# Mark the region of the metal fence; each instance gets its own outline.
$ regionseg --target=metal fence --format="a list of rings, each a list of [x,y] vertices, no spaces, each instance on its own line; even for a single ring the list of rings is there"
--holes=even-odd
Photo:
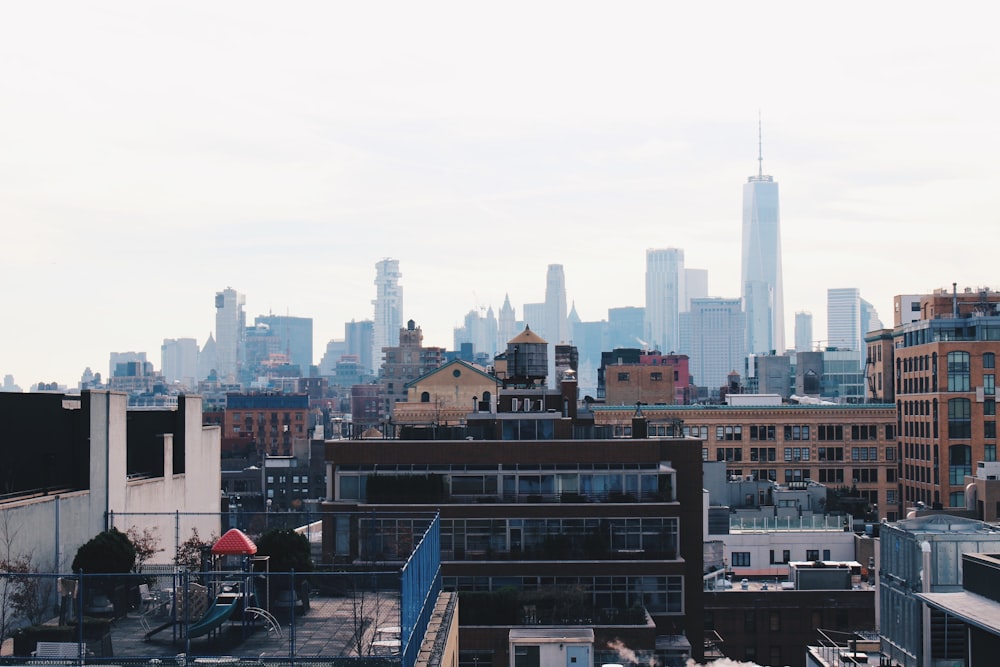
[[[164,667],[185,667],[189,664],[263,665],[300,662],[330,665],[413,665],[441,587],[439,518],[435,514],[423,522],[424,530],[401,563],[362,561],[336,564],[320,563],[310,572],[271,572],[249,556],[223,556],[198,572],[170,565],[144,565],[141,572],[122,574],[0,572],[0,629],[5,640],[0,664],[157,665]],[[365,540],[364,517],[356,516],[353,525],[355,539]]]

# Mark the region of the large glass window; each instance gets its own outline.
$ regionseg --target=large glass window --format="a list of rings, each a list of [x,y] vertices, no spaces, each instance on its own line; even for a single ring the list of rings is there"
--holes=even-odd
[[[991,369],[995,368],[995,354],[991,352],[987,352],[983,354],[983,369]]]
[[[984,395],[991,396],[995,395],[995,375],[991,373],[988,373],[983,375]]]
[[[966,392],[970,390],[970,385],[969,352],[949,352],[947,356],[948,376],[948,391],[957,392]]]
[[[949,438],[971,438],[971,400],[962,398],[948,400],[948,434]]]
[[[971,447],[967,445],[953,445],[949,447],[949,483],[954,486],[964,484],[964,477],[972,474],[971,457]]]

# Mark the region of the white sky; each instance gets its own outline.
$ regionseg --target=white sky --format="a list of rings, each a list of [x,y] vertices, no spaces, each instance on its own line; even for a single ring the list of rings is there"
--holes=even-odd
[[[246,294],[248,319],[266,312],[313,317],[316,362],[330,338],[343,338],[343,322],[371,318],[375,261],[387,256],[400,260],[405,313],[424,329],[426,344],[452,347],[452,329],[478,304],[498,308],[507,292],[520,318],[523,303],[542,301],[547,264],[564,264],[568,295],[584,320],[605,319],[608,307],[643,304],[645,249],[681,246],[688,266],[708,269],[712,295],[738,297],[742,183],[757,170],[757,113],[763,112],[765,170],[780,183],[787,337],[791,343],[796,310],[814,313],[814,339],[825,339],[826,288],[857,286],[890,325],[892,296],[951,286],[1000,286],[995,266],[1000,174],[1000,48],[983,6],[927,3],[411,2],[39,2],[4,2],[0,8],[0,375],[11,373],[22,387],[53,380],[75,386],[85,366],[106,374],[109,351],[145,351],[158,368],[162,338],[195,337],[201,344],[214,327],[213,293],[229,285]]]

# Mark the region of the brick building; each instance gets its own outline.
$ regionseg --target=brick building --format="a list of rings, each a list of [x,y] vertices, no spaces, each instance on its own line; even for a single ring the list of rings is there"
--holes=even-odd
[[[677,406],[643,405],[640,411],[649,423],[649,436],[667,436],[679,433],[702,439],[704,460],[726,461],[729,477],[744,476],[786,483],[799,483],[810,479],[835,489],[845,487],[865,501],[880,518],[895,520],[901,516],[897,471],[896,406],[884,404],[806,404],[750,405]],[[616,436],[628,437],[636,410],[634,406],[592,406],[595,425],[614,427]]]
[[[898,411],[902,501],[908,504],[924,503],[929,506],[966,508],[966,476],[971,475],[978,461],[996,461],[997,440],[995,391],[996,359],[1000,349],[1000,293],[986,289],[958,291],[939,290],[916,301],[909,297],[895,296],[898,324],[892,329],[873,332],[866,336],[869,362],[867,366],[869,396],[894,399]],[[909,313],[906,303],[918,304],[919,320],[900,319],[899,313]]]

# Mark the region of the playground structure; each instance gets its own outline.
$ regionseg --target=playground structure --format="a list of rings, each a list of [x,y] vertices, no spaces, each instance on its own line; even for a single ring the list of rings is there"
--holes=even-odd
[[[263,563],[265,578],[267,582],[267,557],[254,559],[258,547],[244,533],[234,528],[225,533],[211,548],[212,570],[194,575],[204,580],[204,585],[188,580],[170,590],[168,598],[161,604],[150,594],[151,604],[143,594],[144,611],[141,617],[146,641],[167,628],[173,629],[175,639],[190,639],[209,635],[221,629],[226,622],[237,616],[242,620],[244,637],[255,621],[261,621],[267,631],[281,637],[280,623],[268,610],[256,605],[254,563]],[[153,628],[149,623],[148,616],[168,609],[169,619]],[[239,560],[239,570],[223,569],[233,557]],[[213,592],[213,602],[208,604],[210,588]]]

